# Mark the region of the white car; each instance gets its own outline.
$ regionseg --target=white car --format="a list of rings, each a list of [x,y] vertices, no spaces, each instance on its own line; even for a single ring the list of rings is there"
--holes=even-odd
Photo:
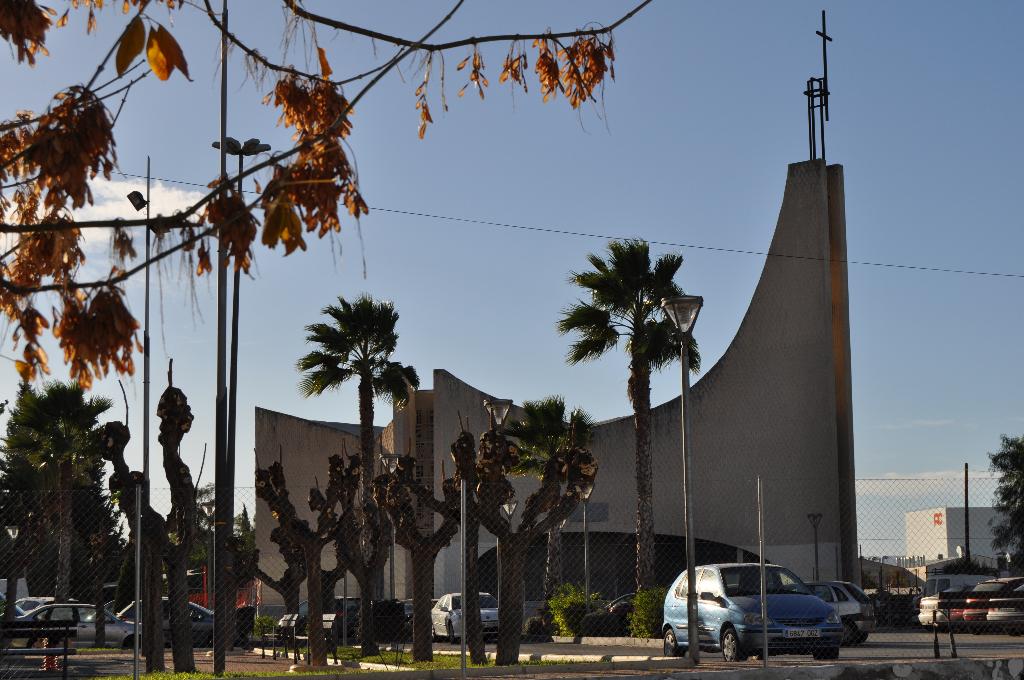
[[[841,645],[859,645],[866,641],[870,633],[875,630],[876,621],[874,608],[866,594],[854,583],[841,581],[828,581],[807,584],[814,594],[826,602],[832,605],[840,616],[844,629]]]
[[[461,633],[462,619],[461,595],[457,593],[449,593],[438,599],[431,612],[432,634],[438,638],[443,638],[453,642],[459,639]],[[484,635],[490,635],[497,634],[498,626],[498,601],[488,593],[479,593],[480,616]]]
[[[95,647],[95,606],[82,603],[69,603],[65,604],[43,604],[24,616],[22,620],[51,621],[69,621],[75,623],[76,635],[72,646],[79,648]],[[133,626],[118,619],[110,611],[105,611],[105,647],[128,648],[133,647]]]

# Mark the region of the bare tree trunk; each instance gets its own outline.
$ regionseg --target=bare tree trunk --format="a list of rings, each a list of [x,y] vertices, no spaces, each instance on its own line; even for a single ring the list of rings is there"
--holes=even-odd
[[[161,540],[160,535],[143,539],[143,592],[141,625],[143,638],[142,650],[146,656],[146,672],[161,672],[165,671],[164,652],[162,590],[163,586],[162,567],[163,557],[159,548]]]
[[[376,644],[372,608],[372,599],[368,579],[358,580],[360,591],[360,603],[359,636],[362,656],[374,656],[378,654],[379,650]]]
[[[323,625],[323,600],[316,594],[322,594],[321,569],[321,559],[322,545],[318,540],[304,546],[304,552],[307,571],[307,595],[308,609],[307,632],[309,643],[309,652],[313,666],[324,666],[327,662],[327,653]]]
[[[547,601],[552,597],[563,579],[562,568],[562,538],[560,529],[554,527],[547,532],[547,546],[544,587],[544,597]]]
[[[72,530],[71,505],[71,494],[73,471],[73,465],[71,459],[64,459],[59,466],[59,518],[58,541],[58,562],[54,597],[57,602],[67,602],[70,595],[71,534]]]
[[[188,605],[187,564],[187,553],[184,560],[177,555],[167,561],[168,611],[171,639],[173,666],[176,673],[188,673],[195,672],[195,664],[193,647],[192,628]]]
[[[649,369],[641,364],[641,360],[634,357],[629,380],[628,391],[634,410],[636,461],[637,514],[636,519],[637,550],[636,573],[636,590],[654,585],[655,573],[654,560],[653,493],[652,470],[649,429],[650,425],[650,382]]]
[[[525,552],[527,546],[520,536],[502,539],[499,549],[502,568],[499,575],[502,595],[498,614],[499,624],[495,665],[509,665],[518,663],[523,622]]]
[[[433,572],[436,555],[431,549],[417,549],[412,549],[413,581],[413,647],[412,652],[414,661],[433,661],[432,644],[431,599],[433,588]]]

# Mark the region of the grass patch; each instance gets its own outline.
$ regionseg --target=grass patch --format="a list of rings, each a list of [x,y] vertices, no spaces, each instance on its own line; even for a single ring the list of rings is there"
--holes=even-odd
[[[151,673],[140,673],[140,678],[146,678],[146,680],[215,680],[222,678],[267,677],[273,677],[287,675],[287,670],[279,670],[264,672],[226,672],[221,676],[216,676],[212,673],[197,672],[193,673],[175,673],[171,671]],[[305,675],[334,675],[339,673],[360,672],[355,669],[334,668],[329,671],[295,674],[298,679]],[[121,675],[97,676],[91,680],[132,680],[133,676],[129,674]]]

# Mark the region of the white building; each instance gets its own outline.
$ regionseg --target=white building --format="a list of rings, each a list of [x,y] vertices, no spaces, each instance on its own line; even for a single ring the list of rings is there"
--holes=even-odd
[[[992,522],[999,516],[993,507],[969,507],[965,516],[965,508],[942,506],[905,513],[907,558],[928,562],[959,557],[957,547],[965,556],[967,552],[966,523],[969,517],[970,551],[971,557],[995,557],[999,551],[993,546]]]

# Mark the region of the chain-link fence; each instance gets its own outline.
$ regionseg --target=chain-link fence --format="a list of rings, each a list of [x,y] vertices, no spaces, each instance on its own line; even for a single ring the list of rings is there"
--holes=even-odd
[[[613,518],[597,499],[577,508],[565,523],[522,547],[522,601],[525,645],[584,638],[618,650],[631,638],[651,656],[687,652],[692,591],[703,653],[737,660],[763,655],[766,631],[769,655],[788,653],[818,657],[906,659],[950,654],[954,644],[960,656],[993,656],[1020,647],[1014,635],[1024,632],[1024,578],[993,539],[993,525],[1003,520],[993,508],[996,478],[857,479],[855,521],[847,524],[837,491],[794,476],[761,479],[760,513],[757,478],[706,479],[694,490],[695,584],[691,590],[686,572],[685,518],[682,512],[660,512],[656,503],[651,587],[636,592],[636,533],[620,530],[636,518]],[[18,648],[54,649],[53,624],[65,625],[73,632],[71,665],[88,675],[130,674],[139,627],[135,626],[135,530],[107,493],[89,489],[65,493],[5,491],[0,506],[5,530],[0,536],[0,570],[5,620],[50,623],[50,633],[1,638],[0,677],[26,677],[49,660]],[[309,660],[307,569],[303,556],[281,544],[276,520],[251,488],[234,491],[234,538],[224,546],[214,542],[212,489],[202,488],[188,513],[173,505],[170,490],[153,488],[149,500],[155,515],[144,523],[143,546],[150,545],[162,556],[157,567],[143,557],[141,585],[159,583],[165,668],[212,669],[211,647],[215,638],[213,604],[218,586],[212,566],[220,549],[231,553],[234,620],[226,663],[228,671],[272,671]],[[373,637],[381,649],[411,646],[415,592],[428,593],[431,631],[436,653],[451,654],[459,649],[462,582],[459,534],[434,559],[428,590],[415,591],[417,562],[404,547],[389,548],[384,566],[363,579],[374,620]],[[354,574],[340,567],[330,540],[323,541],[318,584],[330,659],[373,661],[360,649],[362,589]],[[493,643],[500,613],[515,605],[501,589],[501,557],[512,555],[481,529],[476,567],[485,640]],[[713,493],[729,498],[728,515],[710,516],[702,510]],[[144,658],[144,668],[160,667]]]

